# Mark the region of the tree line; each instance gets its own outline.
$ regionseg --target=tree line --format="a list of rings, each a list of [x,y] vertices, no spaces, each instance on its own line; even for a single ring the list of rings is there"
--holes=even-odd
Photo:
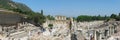
[[[109,16],[104,15],[106,16],[97,15],[99,16],[91,16],[85,15],[81,15],[75,18],[74,20],[77,20],[77,22],[89,21],[102,20],[107,20],[107,21],[111,19],[115,19],[116,21],[120,21],[120,12],[119,15],[113,14],[112,14]]]

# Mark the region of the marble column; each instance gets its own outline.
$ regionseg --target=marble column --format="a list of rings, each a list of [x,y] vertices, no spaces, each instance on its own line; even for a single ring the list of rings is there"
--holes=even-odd
[[[110,30],[108,28],[108,36],[110,36]]]
[[[114,35],[115,28],[114,27],[116,26],[113,26],[113,33]]]
[[[94,30],[94,40],[97,40],[96,30]]]
[[[114,27],[112,25],[111,30],[111,35],[114,34]]]
[[[100,30],[99,33],[100,33],[99,36],[99,40],[102,40],[102,30]]]
[[[100,35],[99,40],[101,40],[102,36],[100,32]]]
[[[109,35],[111,35],[111,27],[109,27]]]

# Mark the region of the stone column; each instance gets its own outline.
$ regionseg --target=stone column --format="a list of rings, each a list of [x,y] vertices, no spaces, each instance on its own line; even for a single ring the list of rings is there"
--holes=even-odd
[[[2,32],[2,27],[0,25],[0,32]]]
[[[114,27],[116,26],[113,26],[113,35],[115,30]]]
[[[97,40],[96,30],[94,30],[94,40]]]
[[[99,40],[101,40],[102,36],[100,32],[100,35]]]
[[[111,30],[111,35],[114,34],[114,29],[112,25]]]
[[[101,40],[102,36],[102,30],[99,30],[100,34],[99,36],[99,40]]]
[[[110,30],[108,28],[108,36],[110,36]]]
[[[109,27],[109,35],[111,35],[111,27]]]

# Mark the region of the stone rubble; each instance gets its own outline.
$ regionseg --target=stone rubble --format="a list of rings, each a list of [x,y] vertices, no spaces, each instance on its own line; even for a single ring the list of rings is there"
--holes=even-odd
[[[42,27],[44,27],[42,28],[46,30],[42,30],[41,27],[38,27],[32,24],[27,22],[19,23],[18,23],[17,27],[16,25],[10,26],[4,26],[0,25],[0,40],[118,40],[116,39],[120,40],[120,21],[111,21],[109,22],[99,21],[83,22],[78,22],[71,20],[73,19],[69,20],[66,20],[65,17],[64,18],[63,16],[61,21],[60,18],[61,16],[55,18],[58,20],[48,20],[44,23]],[[48,27],[49,24],[53,24],[53,25],[52,29]]]

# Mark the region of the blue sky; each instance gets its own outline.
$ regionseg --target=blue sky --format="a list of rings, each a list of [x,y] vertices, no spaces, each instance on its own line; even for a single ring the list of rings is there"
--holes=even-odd
[[[105,15],[111,15],[112,13],[117,14],[120,12],[120,0],[14,0],[12,1],[23,3],[27,5],[29,7],[34,11],[36,12],[40,12],[40,10],[44,10],[44,14],[47,15],[54,15],[52,16],[57,15],[71,16],[75,17],[79,15],[99,15],[99,14],[104,16]]]

